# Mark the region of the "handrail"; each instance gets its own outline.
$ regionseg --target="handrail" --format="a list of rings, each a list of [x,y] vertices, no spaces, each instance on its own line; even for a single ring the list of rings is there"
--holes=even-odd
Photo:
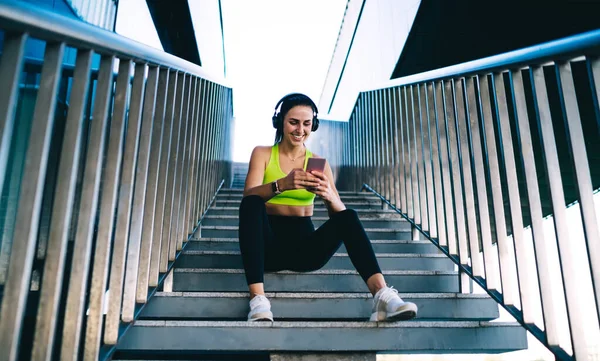
[[[381,88],[360,92],[343,137],[345,146],[339,166],[341,190],[357,190],[366,184],[437,246],[459,266],[461,292],[472,292],[472,279],[513,316],[560,360],[594,361],[600,353],[600,228],[594,203],[594,191],[600,187],[600,146],[597,141],[600,135],[600,34],[599,30],[484,59],[406,77],[385,83]],[[338,131],[323,140],[332,142],[341,137]],[[567,206],[575,200],[576,207]]]
[[[4,35],[0,61],[0,167],[0,190],[9,189],[0,199],[0,302],[0,347],[3,360],[31,359],[94,360],[110,357],[122,335],[136,319],[142,306],[161,284],[223,184],[231,178],[232,91],[197,66],[95,27],[35,8],[24,2],[0,2],[0,30]],[[44,48],[43,61],[29,59],[25,56],[27,46]],[[76,61],[63,64],[67,46],[76,49]],[[57,107],[58,98],[65,101],[66,107]],[[30,35],[40,41],[26,42]]]
[[[431,81],[460,76],[465,76],[485,72],[492,72],[498,70],[512,69],[535,64],[541,65],[548,62],[572,58],[587,51],[591,51],[590,55],[600,53],[598,46],[600,42],[600,30],[594,30],[579,34],[516,50],[438,69],[386,81],[369,88],[363,90],[364,92],[423,82]]]
[[[93,49],[96,53],[130,59],[139,62],[144,62],[150,65],[167,65],[171,68],[176,68],[180,71],[191,73],[224,86],[230,86],[225,79],[207,72],[201,67],[188,61],[170,54],[84,22],[75,20],[22,1],[10,0],[0,1],[0,22],[3,30],[28,33],[31,37],[42,38],[48,41],[65,42],[69,45],[81,49]]]

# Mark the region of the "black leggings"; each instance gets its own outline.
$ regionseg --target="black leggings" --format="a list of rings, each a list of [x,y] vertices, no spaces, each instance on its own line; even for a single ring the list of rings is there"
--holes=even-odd
[[[370,276],[381,272],[372,247],[367,235],[355,211],[349,209],[334,214],[321,226],[316,231],[310,217],[296,217],[267,215],[265,203],[261,197],[255,195],[243,197],[240,207],[239,241],[246,278],[248,284],[264,282],[264,272],[287,270],[304,272],[317,270],[324,266],[344,242],[351,261],[365,282]]]

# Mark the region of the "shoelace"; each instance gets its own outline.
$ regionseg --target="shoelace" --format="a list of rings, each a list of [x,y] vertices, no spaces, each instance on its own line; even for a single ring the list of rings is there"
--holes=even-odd
[[[384,302],[387,302],[398,295],[398,291],[395,289],[393,287],[388,287],[380,296],[380,300]]]
[[[251,300],[250,304],[252,309],[256,307],[260,304],[261,304],[265,303],[270,305],[270,303],[266,296],[261,295],[257,295]]]

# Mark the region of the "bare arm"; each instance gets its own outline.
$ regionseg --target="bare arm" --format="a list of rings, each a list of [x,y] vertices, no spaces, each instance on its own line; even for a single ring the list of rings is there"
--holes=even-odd
[[[272,190],[272,186],[270,183],[266,184],[262,184],[266,167],[270,154],[264,147],[255,147],[251,155],[248,173],[246,179],[243,196],[254,195],[259,195],[265,202],[277,195]]]

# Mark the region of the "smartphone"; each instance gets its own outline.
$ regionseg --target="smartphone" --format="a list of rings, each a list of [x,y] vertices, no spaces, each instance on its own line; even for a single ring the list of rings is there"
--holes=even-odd
[[[326,159],[324,158],[314,158],[312,157],[308,159],[307,167],[306,168],[306,172],[310,172],[314,170],[320,172],[324,172],[325,165]]]

